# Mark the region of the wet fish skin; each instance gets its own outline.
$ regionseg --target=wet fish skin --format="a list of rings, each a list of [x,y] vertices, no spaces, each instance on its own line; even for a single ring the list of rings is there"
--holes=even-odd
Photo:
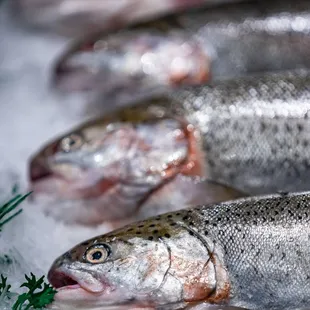
[[[279,191],[301,191],[309,189],[310,156],[309,152],[310,138],[309,134],[310,98],[309,88],[310,82],[310,74],[306,71],[295,71],[270,74],[212,83],[211,85],[185,89],[174,92],[170,96],[137,102],[135,106],[127,107],[106,115],[98,121],[106,126],[115,127],[126,132],[122,139],[115,138],[100,127],[95,129],[98,133],[97,141],[106,141],[105,147],[95,151],[103,158],[114,158],[108,155],[112,152],[115,159],[108,163],[110,167],[103,161],[92,161],[88,173],[79,178],[76,173],[82,168],[75,159],[76,155],[74,151],[59,155],[52,147],[57,144],[64,140],[57,138],[35,155],[30,167],[30,171],[40,171],[37,176],[31,172],[31,180],[35,196],[45,195],[59,207],[48,208],[50,214],[59,219],[73,219],[71,214],[80,214],[81,219],[93,224],[94,220],[103,220],[102,215],[108,220],[134,215],[138,216],[137,209],[146,216],[152,215],[152,210],[171,211],[180,205],[204,203],[208,201],[203,189],[211,186],[208,182],[198,186],[192,182],[183,181],[178,176],[202,178],[232,187],[249,195],[273,193]],[[112,180],[121,189],[124,184],[131,185],[131,191],[116,191],[117,196],[96,184],[111,184]],[[142,142],[151,146],[148,152],[140,147],[134,147],[128,158],[126,149],[120,145],[138,145]],[[60,207],[62,199],[73,206],[67,213]],[[83,147],[84,156],[94,159],[94,150]],[[80,180],[79,187],[71,196],[66,196],[63,187],[67,190],[76,188],[75,183]],[[71,175],[65,186],[52,186],[61,180],[60,176],[66,179]],[[63,158],[64,154],[68,158],[60,168],[54,158]],[[86,132],[93,131],[91,123],[84,123],[81,128],[86,128]],[[146,176],[153,168],[155,163],[158,168],[149,180]],[[144,175],[143,182],[136,186],[138,178],[138,170]],[[194,193],[198,200],[189,201],[187,193]],[[65,141],[80,128],[76,128],[63,137]],[[139,161],[145,163],[142,170],[137,169]],[[117,165],[124,160],[127,165]],[[170,128],[164,124],[174,124]],[[180,141],[172,137],[182,137]],[[105,165],[104,174],[100,172]],[[140,124],[134,129],[134,123]],[[50,178],[46,177],[46,168]],[[107,171],[114,172],[108,176]],[[133,201],[130,197],[139,198]],[[120,196],[120,192],[127,195]],[[172,159],[178,159],[175,163]]]
[[[168,92],[182,85],[206,84],[211,80],[223,80],[237,76],[241,76],[268,71],[287,70],[302,68],[310,68],[310,59],[308,51],[310,47],[309,33],[310,29],[310,5],[308,0],[288,1],[277,0],[268,2],[264,1],[237,3],[211,8],[199,9],[132,26],[113,33],[101,33],[83,38],[72,45],[68,49],[56,63],[53,81],[55,87],[64,91],[93,91],[97,98],[105,98],[109,104],[106,108],[112,108],[116,105],[124,105],[130,101]]]
[[[136,21],[152,18],[176,11],[181,11],[192,7],[207,6],[211,6],[220,3],[234,2],[236,0],[173,0],[157,1],[125,0],[116,2],[112,0],[89,0],[86,6],[84,0],[18,0],[13,3],[13,13],[26,23],[41,29],[48,29],[63,35],[74,37],[100,29],[112,29],[117,27],[121,27]]]
[[[135,105],[119,109],[118,113],[133,115],[149,114],[151,119],[153,111],[169,118],[182,120],[194,130],[196,143],[195,151],[197,162],[202,169],[203,176],[219,183],[228,185],[249,194],[265,194],[280,191],[303,191],[310,188],[309,174],[310,168],[309,137],[310,125],[309,119],[310,113],[310,73],[306,71],[291,71],[291,72],[267,73],[254,76],[212,83],[208,85],[197,87],[191,87],[173,92],[168,97],[159,97],[155,99],[138,101]],[[102,102],[92,113],[104,110]]]
[[[213,182],[205,178],[202,159],[197,150],[196,144],[195,131],[188,130],[187,125],[180,120],[147,111],[137,114],[124,111],[110,115],[99,120],[88,123],[79,127],[48,143],[32,156],[29,167],[29,173],[34,200],[40,203],[47,214],[59,220],[72,224],[95,225],[108,221],[115,228],[135,220],[142,219],[163,212],[176,210],[180,204],[189,206],[201,203],[217,202],[246,196],[242,192],[218,183]]]
[[[208,86],[192,88],[171,94],[172,102],[168,108],[169,112],[184,118],[195,128],[200,130],[206,164],[206,176],[211,179],[224,184],[232,185],[236,188],[251,194],[265,194],[280,191],[290,192],[295,191],[305,191],[310,187],[308,175],[310,170],[309,136],[310,124],[309,120],[310,112],[309,72],[303,71],[268,74],[233,80]]]
[[[53,286],[60,289],[55,299],[64,303],[76,302],[76,291],[82,292],[84,302],[90,304],[94,293],[84,293],[96,291],[97,303],[113,303],[108,292],[113,291],[114,301],[120,302],[129,298],[153,302],[159,304],[204,301],[211,304],[220,304],[245,308],[253,310],[287,310],[307,308],[310,301],[310,285],[308,278],[310,271],[309,238],[310,228],[310,192],[283,194],[248,198],[169,213],[129,225],[104,235],[93,238],[78,245],[56,259],[49,272],[48,277]],[[70,280],[76,283],[76,289],[70,289],[67,285]]]

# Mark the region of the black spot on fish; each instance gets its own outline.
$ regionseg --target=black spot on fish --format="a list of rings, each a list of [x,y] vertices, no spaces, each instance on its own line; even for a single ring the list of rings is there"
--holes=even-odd
[[[157,234],[158,232],[158,230],[155,230],[151,233]]]
[[[174,222],[170,223],[170,226],[176,226],[176,224],[177,223]]]
[[[280,248],[280,244],[278,242],[276,245],[276,249],[279,249]]]
[[[183,219],[185,222],[188,218],[188,216],[184,216]]]
[[[271,253],[269,257],[269,261],[273,258],[274,254]]]
[[[206,220],[205,223],[207,225],[209,225],[210,221],[209,223],[209,220]]]
[[[171,237],[170,234],[166,233],[164,236],[167,238],[170,238]]]
[[[140,228],[143,228],[145,226],[142,224],[137,226]]]
[[[170,213],[167,217],[168,218],[172,218],[173,217]]]
[[[290,133],[292,130],[293,129],[289,126],[290,125],[286,123],[285,125],[286,131]]]
[[[206,231],[203,233],[207,236],[209,233],[210,232]]]
[[[139,231],[136,232],[137,235],[141,235],[142,233]]]
[[[278,126],[276,125],[274,125],[272,129],[273,133],[273,134],[277,134],[279,131]]]
[[[264,122],[261,122],[260,127],[260,131],[263,132],[265,131],[267,126],[266,125]]]
[[[84,241],[86,242],[81,243],[81,245],[86,246],[90,243],[88,241]]]
[[[189,235],[193,235],[195,234],[191,231],[189,231]]]
[[[282,255],[281,260],[282,260],[286,257],[286,253],[282,252]]]
[[[148,240],[152,241],[154,239],[153,236],[149,236],[148,239]]]
[[[130,232],[134,230],[133,228],[130,228],[126,231],[129,232]]]
[[[150,227],[155,227],[155,224],[151,224],[151,225],[148,226]]]

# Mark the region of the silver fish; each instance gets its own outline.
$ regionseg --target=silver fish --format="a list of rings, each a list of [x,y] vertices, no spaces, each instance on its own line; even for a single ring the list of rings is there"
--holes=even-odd
[[[140,0],[87,0],[87,3],[83,0],[17,0],[12,3],[13,9],[13,13],[26,23],[41,29],[48,29],[63,35],[76,37],[82,34],[89,33],[99,29],[113,29],[125,26],[135,21],[144,20],[176,11],[181,11],[191,7],[212,6],[221,3],[234,2],[239,0]]]
[[[193,205],[209,202],[217,202],[245,196],[242,192],[211,181],[205,177],[201,161],[196,159],[197,153],[194,132],[190,132],[180,120],[167,117],[150,118],[149,113],[132,113],[125,111],[120,112],[81,126],[48,143],[36,154],[31,159],[29,170],[32,191],[36,201],[44,201],[45,211],[53,217],[68,223],[93,224],[99,224],[106,220],[118,226],[134,219],[142,219],[149,216],[178,209],[178,205]]]
[[[203,301],[210,304],[243,307],[253,310],[293,310],[309,308],[310,298],[310,192],[295,194],[287,194],[253,197],[164,214],[135,223],[101,236],[97,236],[79,244],[54,261],[48,274],[50,284],[59,289],[55,299],[62,304],[87,305],[99,305],[122,304],[130,301],[143,302],[157,305],[157,309],[167,304],[191,305],[191,303]]]
[[[89,158],[88,167],[105,167],[107,177],[110,170],[106,167],[113,167],[113,179],[123,177],[132,187],[140,179],[140,189],[142,184],[148,188],[152,184],[159,184],[165,180],[166,176],[180,174],[201,177],[231,186],[249,194],[266,194],[278,191],[297,191],[310,189],[310,119],[310,72],[285,72],[237,79],[200,87],[190,88],[173,93],[168,97],[138,102],[135,106],[127,107],[103,117],[99,122],[106,125],[100,128],[92,128],[89,122],[80,127],[93,129],[89,132],[95,132],[107,142],[106,147],[98,148],[84,154],[81,158]],[[54,178],[65,178],[75,182],[83,166],[77,158],[85,149],[84,143],[78,143],[64,150],[52,146],[65,145],[77,136],[79,142],[83,133],[78,127],[63,137],[61,144],[57,139],[42,151],[32,163],[30,169],[33,173],[33,181],[44,181],[43,177],[46,170],[51,179],[46,178],[46,188],[41,190],[51,196],[59,196],[63,190],[55,185],[49,193],[48,188]],[[71,167],[67,178],[67,167],[53,167],[53,161],[58,157]],[[102,158],[95,162],[94,155],[97,151]],[[138,143],[143,135],[143,142]],[[133,196],[137,198],[138,191]],[[144,142],[148,147],[143,148]],[[105,162],[109,159],[109,165]]]
[[[53,85],[63,91],[88,91],[100,98],[105,98],[112,107],[117,104],[123,104],[129,101],[148,97],[155,94],[163,94],[183,85],[205,84],[212,80],[220,80],[268,71],[287,70],[301,68],[310,68],[310,2],[306,0],[291,1],[287,0],[276,0],[231,4],[210,9],[205,8],[163,18],[159,20],[132,26],[115,32],[101,33],[81,39],[69,47],[56,63],[53,79]]]

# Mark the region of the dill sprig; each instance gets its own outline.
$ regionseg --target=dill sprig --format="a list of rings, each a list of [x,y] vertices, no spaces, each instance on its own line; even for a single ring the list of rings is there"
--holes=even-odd
[[[36,277],[32,272],[30,278],[25,274],[26,281],[19,287],[26,287],[29,291],[18,296],[17,300],[13,306],[11,310],[21,310],[21,309],[25,310],[33,308],[34,309],[44,308],[44,307],[52,302],[56,293],[52,286],[44,282],[44,276],[38,279]]]
[[[4,225],[10,221],[23,211],[20,209],[15,212],[14,212],[20,204],[22,202],[33,192],[30,192],[24,195],[18,194],[14,197],[5,203],[0,207],[0,231],[2,230]]]

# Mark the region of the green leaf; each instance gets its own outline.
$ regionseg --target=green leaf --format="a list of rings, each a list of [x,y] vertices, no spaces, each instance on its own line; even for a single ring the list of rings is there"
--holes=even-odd
[[[0,294],[2,294],[5,290],[8,294],[10,291],[11,285],[8,285],[7,282],[7,277],[5,277],[1,274],[0,290]]]
[[[56,292],[50,285],[44,282],[44,276],[43,276],[37,280],[34,274],[31,272],[30,277],[25,274],[26,281],[20,286],[27,288],[28,292],[21,294],[13,306],[12,310],[21,310],[25,306],[24,310],[33,308],[34,309],[44,308],[47,305],[51,303],[54,299]],[[42,287],[43,284],[43,289]]]
[[[30,195],[31,195],[32,192],[30,192],[24,195],[19,194],[14,197],[7,202],[3,204],[0,208],[0,232],[6,223],[10,221],[15,217],[22,212],[22,209],[19,210],[14,213],[12,211],[16,209],[20,204],[22,202]],[[7,216],[7,218],[3,218]]]

